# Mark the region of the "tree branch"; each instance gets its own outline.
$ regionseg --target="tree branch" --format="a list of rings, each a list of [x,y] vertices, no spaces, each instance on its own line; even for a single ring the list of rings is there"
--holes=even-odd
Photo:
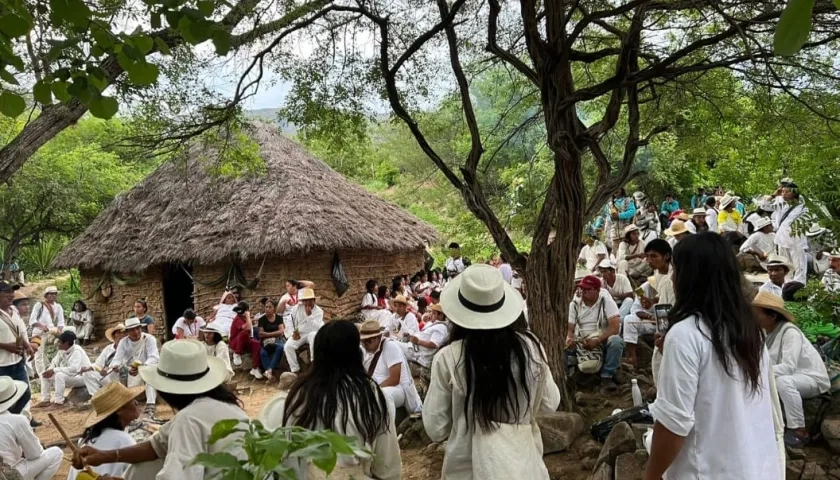
[[[540,86],[540,79],[538,73],[524,62],[512,53],[499,46],[497,42],[498,22],[498,18],[501,8],[498,0],[489,0],[488,37],[487,51],[495,55],[512,66],[526,77],[535,85]]]

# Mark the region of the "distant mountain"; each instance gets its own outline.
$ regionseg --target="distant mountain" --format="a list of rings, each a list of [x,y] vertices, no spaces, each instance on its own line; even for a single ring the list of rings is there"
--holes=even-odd
[[[261,109],[245,110],[246,117],[268,121],[275,122],[284,134],[295,134],[298,128],[294,125],[278,119],[279,108],[263,108]]]

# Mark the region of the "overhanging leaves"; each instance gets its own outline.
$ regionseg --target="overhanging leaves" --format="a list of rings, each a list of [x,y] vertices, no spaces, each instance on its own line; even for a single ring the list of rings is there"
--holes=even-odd
[[[806,42],[811,31],[812,23],[811,18],[815,3],[815,0],[789,0],[789,1],[782,14],[774,35],[774,50],[778,55],[790,56],[796,54]]]

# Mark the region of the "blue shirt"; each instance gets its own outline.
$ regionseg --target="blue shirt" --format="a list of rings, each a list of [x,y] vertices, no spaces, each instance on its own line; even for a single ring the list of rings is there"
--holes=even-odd
[[[674,200],[668,201],[667,200],[662,203],[661,208],[661,212],[666,214],[670,216],[674,212],[679,209],[679,205],[678,201]]]
[[[698,198],[697,194],[693,196],[690,203],[692,209],[700,208],[705,206],[705,203],[708,197],[708,195],[704,194]]]

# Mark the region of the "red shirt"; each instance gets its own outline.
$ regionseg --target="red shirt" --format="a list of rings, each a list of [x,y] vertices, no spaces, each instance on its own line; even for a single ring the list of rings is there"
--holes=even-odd
[[[246,325],[245,317],[241,314],[237,314],[233,321],[231,326],[229,338],[232,339],[239,335],[244,329]]]

